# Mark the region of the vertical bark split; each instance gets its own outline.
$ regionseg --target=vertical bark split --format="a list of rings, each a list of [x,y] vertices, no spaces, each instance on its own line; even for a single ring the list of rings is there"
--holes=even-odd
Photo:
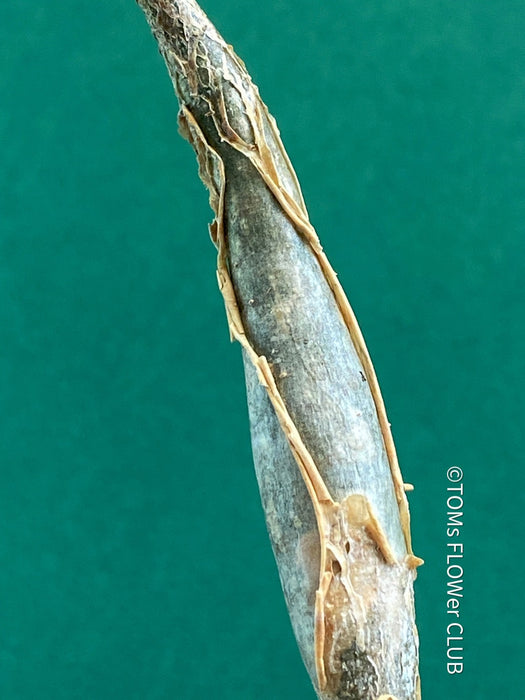
[[[311,226],[296,177],[280,139],[279,132],[243,65],[193,0],[140,0],[165,60],[180,102],[179,126],[196,151],[200,175],[209,190],[215,218],[209,230],[218,250],[218,283],[224,298],[231,335],[243,348],[254,461],[268,528],[294,630],[306,667],[321,700],[413,700],[419,697],[418,642],[414,619],[413,582],[420,559],[413,554],[410,539],[408,505],[386,414],[375,374],[353,312]]]

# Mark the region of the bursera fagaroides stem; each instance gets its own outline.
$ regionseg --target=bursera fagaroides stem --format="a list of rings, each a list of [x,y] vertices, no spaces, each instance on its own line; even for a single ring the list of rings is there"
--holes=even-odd
[[[420,559],[412,553],[407,498],[377,380],[354,314],[309,221],[300,188],[276,127],[243,65],[194,0],[140,0],[173,81],[180,104],[179,127],[196,151],[200,176],[208,189],[215,218],[209,229],[218,250],[217,274],[232,338],[240,342],[244,359],[254,461],[268,528],[295,635],[306,666],[320,700],[415,700],[420,697],[417,632],[414,619],[413,582]]]

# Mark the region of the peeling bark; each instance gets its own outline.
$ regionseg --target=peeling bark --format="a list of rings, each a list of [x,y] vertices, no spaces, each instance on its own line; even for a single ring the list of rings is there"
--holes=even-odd
[[[140,0],[171,75],[180,104],[179,129],[196,150],[200,177],[208,188],[215,219],[209,230],[218,250],[217,274],[232,338],[240,342],[243,350],[254,461],[269,533],[298,646],[320,700],[414,700],[420,697],[418,667],[418,639],[414,619],[413,584],[415,569],[422,561],[412,553],[407,502],[395,450],[378,383],[355,316],[311,226],[296,177],[280,139],[279,132],[243,65],[193,0]]]

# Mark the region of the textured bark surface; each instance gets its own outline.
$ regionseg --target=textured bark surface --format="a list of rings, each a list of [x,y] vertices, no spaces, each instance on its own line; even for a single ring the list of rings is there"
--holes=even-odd
[[[232,337],[242,342],[254,458],[267,523],[294,631],[306,666],[320,699],[377,700],[412,700],[419,697],[418,642],[414,620],[413,581],[420,560],[413,555],[410,542],[408,506],[385,411],[371,362],[351,309],[310,224],[294,172],[285,153],[278,131],[242,64],[193,0],[140,0],[164,57],[180,102],[179,126],[197,152],[200,176],[208,188],[215,219],[209,230],[218,249],[218,275]]]

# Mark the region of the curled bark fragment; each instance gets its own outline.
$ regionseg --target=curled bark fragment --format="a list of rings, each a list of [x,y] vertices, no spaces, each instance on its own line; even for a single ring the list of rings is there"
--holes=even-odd
[[[180,102],[179,127],[196,151],[200,175],[209,190],[215,218],[209,230],[218,250],[218,278],[232,338],[242,343],[255,465],[268,527],[298,645],[320,700],[412,700],[419,697],[418,644],[414,620],[413,581],[420,559],[412,554],[408,506],[389,425],[374,371],[353,312],[310,223],[297,179],[283,146],[277,129],[243,65],[193,0],[140,0],[165,60]]]

